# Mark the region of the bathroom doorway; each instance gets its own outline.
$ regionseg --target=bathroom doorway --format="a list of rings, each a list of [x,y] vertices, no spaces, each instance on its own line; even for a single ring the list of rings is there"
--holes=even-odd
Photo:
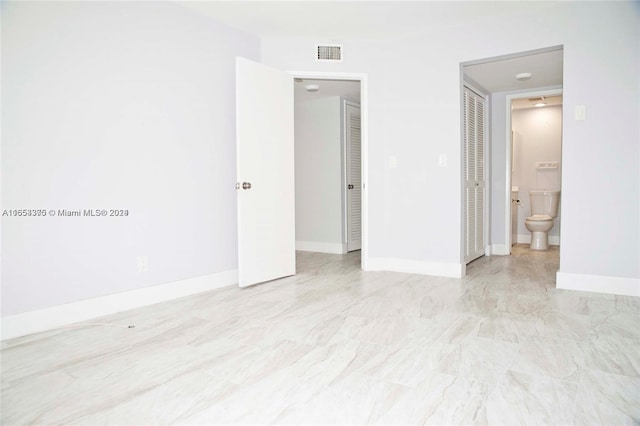
[[[529,244],[531,240],[531,234],[526,228],[524,223],[527,216],[531,215],[529,192],[533,190],[561,190],[562,150],[562,89],[549,90],[514,94],[506,96],[507,120],[507,137],[506,156],[508,165],[507,169],[511,188],[508,207],[505,212],[505,238],[509,248],[516,243]],[[556,216],[553,227],[549,232],[549,245],[559,246],[560,242],[561,212]]]
[[[487,185],[489,197],[488,204],[489,226],[486,255],[511,255],[511,242],[518,239],[519,231],[512,237],[512,198],[511,100],[525,97],[558,95],[562,93],[563,77],[563,46],[559,45],[534,50],[475,60],[461,63],[461,94],[465,82],[471,83],[488,94],[489,107],[489,149],[487,153],[487,167],[489,174]],[[524,215],[523,208],[518,207],[518,212]],[[521,192],[517,199],[522,200],[524,196]]]

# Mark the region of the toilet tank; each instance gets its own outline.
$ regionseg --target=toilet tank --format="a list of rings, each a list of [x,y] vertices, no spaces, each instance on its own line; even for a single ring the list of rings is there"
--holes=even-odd
[[[530,193],[531,211],[532,215],[548,215],[554,218],[557,217],[560,195],[560,190],[531,190]]]

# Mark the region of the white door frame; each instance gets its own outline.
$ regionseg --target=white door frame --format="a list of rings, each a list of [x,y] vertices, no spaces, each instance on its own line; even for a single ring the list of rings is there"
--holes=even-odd
[[[505,234],[505,253],[500,253],[508,256],[511,252],[512,243],[511,232],[511,200],[512,178],[512,151],[511,147],[512,117],[511,102],[515,99],[544,96],[555,96],[563,94],[563,88],[544,90],[533,90],[526,92],[513,93],[506,96],[506,124],[505,135],[506,177],[505,181],[506,183],[504,195],[505,207],[505,222],[504,226]],[[518,196],[522,199],[522,194]]]
[[[336,80],[345,80],[360,81],[361,87],[360,103],[361,111],[361,153],[362,175],[362,237],[361,260],[361,269],[368,270],[369,259],[368,250],[368,144],[368,87],[367,74],[363,73],[318,72],[316,71],[287,71],[294,78]]]

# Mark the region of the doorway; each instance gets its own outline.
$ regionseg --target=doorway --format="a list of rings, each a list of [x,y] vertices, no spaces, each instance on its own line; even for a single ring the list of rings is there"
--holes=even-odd
[[[511,169],[512,165],[511,152],[511,117],[510,102],[505,103],[506,96],[510,96],[514,99],[533,93],[537,94],[562,90],[563,80],[563,46],[559,45],[528,51],[514,53],[497,57],[486,58],[460,63],[461,106],[463,102],[462,90],[465,82],[469,82],[488,95],[489,128],[487,157],[488,179],[488,233],[486,255],[507,255],[511,254],[512,226],[511,220],[512,196]],[[461,250],[461,259],[464,260],[464,250]],[[461,221],[461,229],[464,229],[464,221]]]
[[[366,189],[367,155],[366,74],[334,74],[306,72],[290,72],[294,76],[296,199],[296,250],[342,254],[352,252],[359,257],[362,269],[366,269],[367,257],[367,193]],[[358,237],[356,241],[353,237],[354,229]],[[357,211],[352,207],[357,204]]]
[[[238,266],[239,286],[244,287],[295,274],[296,253],[295,240],[295,213],[294,82],[294,73],[284,71],[241,57],[236,57],[236,145],[238,209]],[[366,76],[361,74],[345,75],[328,73],[314,78],[358,80],[363,90],[361,178],[362,177],[362,249],[359,255],[361,268],[368,268],[367,250],[368,198],[366,189],[368,149],[367,139]],[[302,77],[312,77],[308,74],[301,73]]]
[[[562,89],[525,92],[506,96],[506,131],[508,135],[506,147],[507,171],[508,181],[511,188],[510,203],[505,214],[505,238],[509,247],[517,243],[530,244],[531,234],[524,226],[525,217],[532,215],[529,198],[529,190],[561,190],[562,104]],[[549,244],[559,246],[560,230],[560,212],[554,220],[554,226],[549,232]]]

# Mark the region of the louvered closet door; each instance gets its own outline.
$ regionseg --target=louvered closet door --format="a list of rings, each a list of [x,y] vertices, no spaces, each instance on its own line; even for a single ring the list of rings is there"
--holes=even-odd
[[[347,251],[361,250],[361,217],[362,195],[361,168],[361,123],[360,108],[357,104],[345,103],[346,162],[347,190]]]
[[[485,254],[485,245],[486,241],[485,230],[486,191],[485,158],[485,118],[486,102],[483,97],[465,87],[464,92],[464,180],[465,184],[464,229],[464,256],[467,263]]]

